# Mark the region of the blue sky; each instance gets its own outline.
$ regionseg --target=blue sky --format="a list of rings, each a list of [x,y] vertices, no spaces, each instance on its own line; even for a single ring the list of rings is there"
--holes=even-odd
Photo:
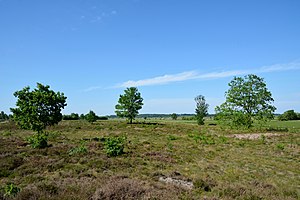
[[[194,97],[201,94],[205,96],[208,104],[210,104],[209,112],[214,114],[214,107],[225,101],[224,94],[228,89],[228,82],[235,76],[243,76],[250,73],[254,73],[264,78],[275,100],[274,104],[279,113],[292,108],[300,113],[300,1],[294,0],[148,0],[0,0],[0,109],[8,113],[10,107],[14,107],[16,100],[12,93],[26,86],[36,87],[36,82],[50,85],[51,89],[66,93],[68,105],[62,113],[86,113],[91,109],[99,115],[114,114],[114,108],[120,95],[126,87],[137,86],[144,99],[144,106],[140,113],[194,113],[195,107]]]

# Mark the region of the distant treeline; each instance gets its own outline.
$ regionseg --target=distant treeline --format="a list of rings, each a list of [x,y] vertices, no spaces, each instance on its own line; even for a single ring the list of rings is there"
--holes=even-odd
[[[287,111],[283,114],[275,114],[275,116],[280,117],[277,119],[282,120],[299,120],[300,118],[300,113],[296,113],[292,110],[288,110],[290,111]],[[138,118],[147,119],[154,118],[159,119],[168,118],[172,118],[171,115],[173,114],[140,114],[136,117]],[[68,115],[63,115],[63,120],[84,120],[88,114],[84,114],[72,113]],[[195,120],[195,114],[177,114],[177,116],[183,120]],[[96,115],[97,120],[105,120],[119,118],[115,115],[103,116],[98,116]],[[2,111],[0,113],[0,121],[4,121],[8,120],[12,118],[12,115],[8,115]],[[212,118],[216,115],[214,114],[210,114],[206,117]]]
[[[163,119],[172,118],[172,114],[140,114],[136,117],[139,119]],[[85,115],[83,114],[80,115],[76,113],[72,113],[69,115],[63,115],[63,120],[84,120],[88,114]],[[182,119],[183,120],[196,120],[195,115],[196,114],[177,114],[177,117]],[[96,115],[98,121],[99,120],[103,120],[114,119],[118,118],[117,115],[99,116]],[[214,118],[215,116],[215,114],[210,114],[206,117],[210,118]],[[275,114],[275,116],[280,116],[280,114]]]
[[[63,115],[63,120],[85,120],[88,114],[82,114],[80,115],[76,113],[72,113],[69,115]],[[95,118],[96,116],[96,120],[108,120],[108,117],[106,116],[97,116],[96,114]]]
[[[138,118],[142,118],[144,119],[151,118],[172,118],[172,114],[140,114],[136,117]],[[195,114],[177,114],[177,117],[181,117],[184,120],[193,120],[195,116]],[[107,117],[112,118],[117,118],[117,116],[115,115],[110,115]],[[214,117],[214,114],[210,114],[210,115],[207,116],[209,117]]]

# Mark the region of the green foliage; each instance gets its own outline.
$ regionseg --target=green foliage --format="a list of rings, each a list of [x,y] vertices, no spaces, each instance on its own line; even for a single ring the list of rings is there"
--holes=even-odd
[[[1,111],[0,114],[0,121],[4,121],[9,119],[9,116],[8,115],[3,112],[5,111]]]
[[[167,138],[169,141],[176,140],[178,139],[178,137],[173,135],[168,135]]]
[[[290,130],[288,128],[284,127],[269,127],[265,130],[269,131],[280,132],[287,132]]]
[[[195,113],[196,111],[196,116],[195,116],[197,120],[198,125],[204,125],[204,117],[208,115],[208,109],[209,105],[207,103],[206,105],[205,97],[201,95],[197,95],[199,96],[195,97],[196,106]]]
[[[14,120],[19,124],[21,128],[26,129],[33,130],[39,132],[43,130],[48,126],[56,124],[62,120],[62,116],[61,111],[66,105],[66,98],[63,93],[57,92],[56,94],[52,89],[51,91],[49,86],[45,86],[37,82],[37,88],[30,92],[30,87],[26,87],[21,90],[14,93],[14,96],[18,98],[17,102],[16,104],[17,108],[10,108],[13,113]]]
[[[48,147],[48,142],[47,144],[48,138],[47,134],[43,133],[37,133],[32,136],[28,137],[27,140],[30,144],[32,148],[44,148]]]
[[[105,142],[104,142],[106,153],[109,156],[116,156],[120,155],[124,153],[124,149],[126,141],[126,137],[124,136],[122,136],[117,137],[110,137],[106,138]]]
[[[9,183],[5,185],[4,190],[5,193],[4,194],[5,197],[15,197],[17,194],[18,193],[22,190],[14,184],[13,183]]]
[[[284,144],[280,143],[276,145],[277,149],[282,150],[284,150],[285,146]]]
[[[85,115],[83,114],[81,114],[79,118],[81,119],[79,120],[84,120],[85,119]]]
[[[95,111],[94,113],[91,109],[88,114],[85,115],[84,119],[91,123],[92,123],[98,120],[96,119],[98,118],[96,114],[95,115]]]
[[[79,115],[76,113],[72,113],[69,115],[63,115],[63,120],[79,120]]]
[[[210,135],[203,133],[192,133],[188,135],[190,137],[196,141],[198,143],[199,141],[202,145],[203,144],[211,145],[216,143],[215,138],[211,135]]]
[[[176,113],[173,113],[172,112],[171,117],[173,120],[177,120],[178,116]]]
[[[118,102],[118,103],[115,107],[116,111],[115,111],[118,117],[124,117],[128,119],[130,124],[132,124],[132,120],[138,115],[138,111],[142,108],[143,104],[143,98],[142,98],[140,93],[136,87],[131,87],[124,90],[125,94],[124,95],[120,95]]]
[[[73,149],[70,149],[68,153],[70,154],[68,155],[83,154],[88,152],[86,145],[86,144],[83,140],[80,145],[80,146],[72,148]]]
[[[108,120],[108,117],[106,116],[98,116],[98,118],[96,119],[101,120]]]
[[[274,100],[270,91],[267,90],[266,84],[263,79],[255,75],[251,74],[244,77],[236,77],[228,84],[230,88],[225,94],[226,96],[226,102],[215,108],[216,114],[217,112],[215,119],[225,122],[224,124],[229,125],[233,127],[244,127],[249,128],[253,125],[253,120],[265,121],[274,118],[273,114],[276,108],[271,104]]]
[[[289,110],[287,111],[286,111],[281,115],[278,117],[278,120],[283,121],[293,120],[297,120],[300,119],[299,117],[299,113],[297,113],[293,110]]]

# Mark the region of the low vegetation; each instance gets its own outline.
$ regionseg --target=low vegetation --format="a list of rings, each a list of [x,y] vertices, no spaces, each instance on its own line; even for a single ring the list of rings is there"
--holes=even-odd
[[[198,126],[197,120],[159,120],[153,121],[149,119],[145,122],[142,118],[140,123],[129,124],[125,121],[113,120],[97,121],[92,124],[84,120],[70,121],[62,121],[57,125],[46,128],[48,148],[31,148],[32,143],[25,139],[34,135],[33,130],[21,130],[13,122],[5,122],[0,124],[0,199],[170,199],[300,199],[299,177],[300,149],[300,121],[278,121],[274,120],[262,126],[254,123],[252,129],[232,130],[222,126],[207,118],[204,126]],[[233,137],[233,135],[250,135],[255,134],[260,135],[252,139]],[[184,186],[185,182],[189,187]]]

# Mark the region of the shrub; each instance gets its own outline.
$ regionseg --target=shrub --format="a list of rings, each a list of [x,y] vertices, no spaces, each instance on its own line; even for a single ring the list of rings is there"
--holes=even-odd
[[[5,191],[4,196],[7,197],[15,197],[17,194],[18,193],[22,190],[14,184],[12,183],[8,183],[4,188],[4,193]]]
[[[193,138],[196,142],[200,141],[202,144],[206,144],[210,145],[215,144],[215,140],[213,136],[211,135],[210,135],[203,133],[198,134],[200,133],[192,133],[188,135],[189,137]]]
[[[172,113],[171,116],[172,120],[177,120],[178,116],[176,113]]]
[[[296,114],[294,110],[289,110],[287,111],[286,111],[281,115],[277,118],[281,121],[294,120],[300,119],[298,117],[298,116],[297,112]]]
[[[81,142],[80,146],[76,147],[73,148],[69,150],[69,155],[79,154],[83,154],[88,152],[87,147],[85,145],[86,143],[85,142]]]
[[[124,153],[124,149],[126,140],[126,137],[124,136],[120,137],[112,137],[106,138],[105,143],[104,142],[105,146],[106,154],[109,156],[116,156],[120,155]]]
[[[34,134],[34,135],[27,138],[27,141],[30,143],[31,147],[36,148],[46,148],[48,145],[47,140],[48,142],[48,138],[47,134],[41,133],[37,133],[39,134]]]
[[[84,119],[91,123],[96,122],[98,117],[95,113],[95,111],[94,113],[91,109],[88,114],[85,115]]]
[[[275,146],[280,150],[284,150],[285,146],[284,144],[280,143]]]

